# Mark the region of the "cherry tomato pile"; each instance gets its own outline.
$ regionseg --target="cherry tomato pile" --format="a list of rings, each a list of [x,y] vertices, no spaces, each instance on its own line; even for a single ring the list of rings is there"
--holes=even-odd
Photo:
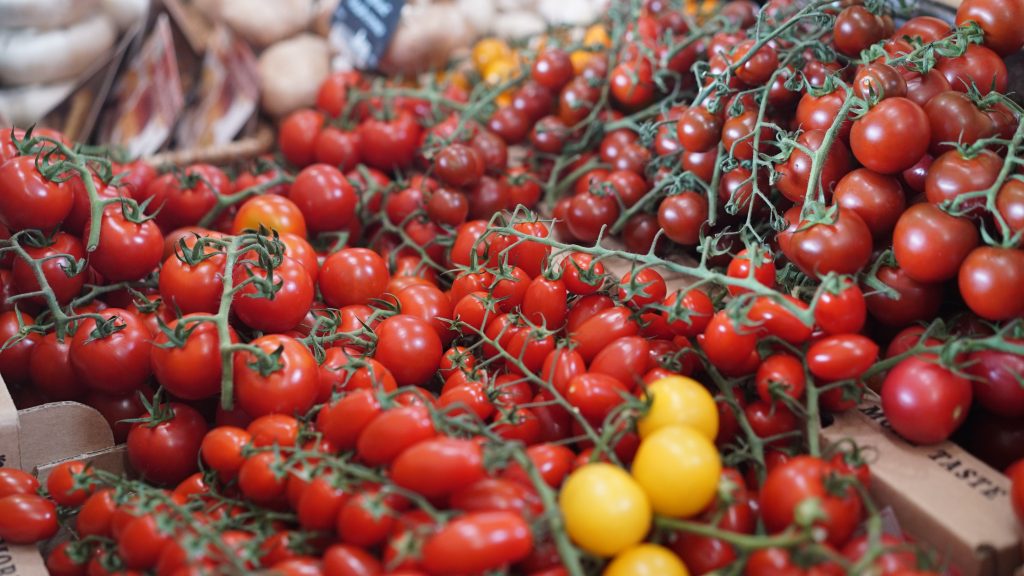
[[[976,435],[984,424],[1024,421],[1024,252],[1019,245],[1024,222],[1024,109],[1007,95],[1007,57],[1024,46],[1023,0],[966,0],[952,21],[894,13],[877,3],[771,0],[764,6],[735,0],[696,20],[672,1],[613,2],[606,20],[582,33],[562,29],[517,47],[492,39],[479,43],[469,61],[418,85],[351,72],[330,76],[312,107],[282,119],[276,155],[240,166],[153,167],[141,161],[123,163],[43,129],[0,133],[0,373],[20,406],[74,399],[99,409],[126,447],[129,472],[120,475],[77,461],[59,465],[45,480],[0,467],[0,538],[13,543],[40,543],[64,528],[71,536],[50,551],[46,566],[57,575],[273,573],[303,575],[636,574],[939,574],[942,555],[886,532],[868,492],[870,471],[854,445],[822,447],[819,436],[827,417],[876,399],[896,432],[917,445]],[[1024,518],[1024,466],[1015,465],[1013,504]]]

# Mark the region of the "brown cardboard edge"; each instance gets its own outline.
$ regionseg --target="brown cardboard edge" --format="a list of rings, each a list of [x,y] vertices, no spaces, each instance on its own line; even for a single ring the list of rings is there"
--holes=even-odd
[[[908,444],[888,429],[878,404],[867,402],[855,410],[836,416],[836,422],[821,432],[825,445],[834,444],[845,438],[868,438],[869,442],[858,441],[858,446],[869,447],[873,453],[871,493],[877,502],[893,509],[903,529],[914,538],[933,547],[943,560],[949,560],[966,576],[1001,576],[1015,574],[1024,558],[1024,549],[1021,545],[1021,530],[1014,517],[1009,500],[1009,479],[952,442],[946,442],[931,446],[916,446]],[[950,520],[951,507],[958,507],[960,522]],[[887,457],[886,464],[880,464],[881,459]]]
[[[114,447],[114,438],[108,422],[96,409],[76,402],[54,402],[22,410],[17,413],[20,429],[21,468],[27,470],[51,462],[66,459],[81,454]]]

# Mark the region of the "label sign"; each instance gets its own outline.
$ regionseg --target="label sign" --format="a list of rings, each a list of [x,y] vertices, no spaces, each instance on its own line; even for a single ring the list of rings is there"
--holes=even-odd
[[[342,0],[332,17],[332,31],[338,31],[349,52],[353,62],[357,68],[367,69],[376,67],[387,50],[391,38],[398,24],[405,0]]]

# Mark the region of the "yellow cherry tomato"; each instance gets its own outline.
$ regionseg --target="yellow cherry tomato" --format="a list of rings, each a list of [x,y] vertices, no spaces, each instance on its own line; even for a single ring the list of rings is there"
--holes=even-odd
[[[611,47],[611,40],[605,27],[599,23],[591,26],[585,31],[582,43],[584,46],[591,47],[596,46]]]
[[[587,66],[595,57],[594,53],[582,50],[575,50],[570,55],[570,60],[573,66],[574,72],[578,75],[583,73]]]
[[[635,480],[624,470],[608,463],[590,463],[576,470],[566,479],[559,496],[559,503],[568,535],[581,548],[595,555],[605,557],[612,556],[641,542],[648,532],[652,518],[650,502],[644,492]]]
[[[713,443],[702,432],[687,426],[669,426],[660,429],[642,440],[632,464],[632,474],[650,500],[653,510],[659,514],[672,517],[690,517],[699,513],[709,505],[716,495],[722,468],[720,455]]]
[[[522,72],[516,58],[512,57],[506,58],[500,58],[492,61],[483,68],[482,73],[483,78],[486,83],[492,85],[496,85],[508,81],[517,76]]]
[[[677,555],[663,546],[646,543],[631,548],[619,554],[604,570],[603,576],[690,576],[685,565]]]
[[[718,410],[713,397],[705,387],[693,379],[681,376],[669,376],[651,383],[647,388],[647,393],[653,400],[648,412],[638,423],[638,430],[641,438],[645,438],[658,430],[667,426],[678,425],[689,426],[695,428],[713,442],[718,432],[719,422]]]
[[[485,38],[476,43],[472,51],[472,59],[474,64],[478,71],[482,71],[492,62],[499,59],[511,58],[513,54],[512,50],[507,43],[502,40],[495,38]]]

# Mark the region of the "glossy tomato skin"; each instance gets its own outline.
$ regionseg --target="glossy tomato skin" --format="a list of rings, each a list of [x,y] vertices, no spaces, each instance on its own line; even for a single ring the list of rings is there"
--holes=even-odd
[[[250,281],[235,293],[233,300],[233,310],[241,321],[251,328],[265,332],[283,332],[295,328],[306,316],[313,302],[314,294],[314,284],[305,267],[295,259],[285,256],[270,275],[253,260],[245,260],[239,262],[234,272],[235,285],[240,287],[243,282]],[[263,295],[250,278],[265,280],[277,287],[271,299]]]
[[[617,338],[637,334],[639,328],[630,310],[620,305],[601,311],[583,323],[569,335],[577,344],[577,350],[586,361],[590,361],[606,346]]]
[[[151,362],[154,375],[160,384],[176,397],[188,400],[195,400],[215,396],[220,389],[222,375],[219,342],[216,326],[208,322],[194,323],[190,324],[182,324],[191,330],[181,347],[169,345],[170,338],[162,331],[155,335],[151,356]],[[182,322],[188,319],[188,314],[180,320],[175,320],[166,327],[173,332]],[[233,329],[229,328],[232,342],[237,341],[237,336]]]
[[[32,332],[27,333],[24,337],[15,342],[13,338],[19,334],[22,326],[27,326],[34,323],[34,318],[23,312],[13,310],[0,313],[0,338],[3,338],[3,342],[12,342],[0,354],[0,372],[5,380],[13,385],[28,383],[31,375],[30,360],[34,349],[40,341],[39,334]]]
[[[72,365],[83,382],[92,390],[114,395],[133,393],[144,385],[151,372],[150,360],[152,336],[141,319],[135,314],[123,309],[109,308],[98,313],[107,320],[115,319],[113,324],[122,328],[102,338],[95,338],[91,333],[97,328],[95,319],[89,318],[81,323],[72,339],[69,352]]]
[[[892,298],[882,292],[869,292],[871,288],[865,287],[864,291],[869,293],[865,296],[865,302],[872,317],[884,325],[902,327],[918,321],[926,321],[934,318],[943,302],[944,288],[942,284],[925,283],[919,282],[910,277],[903,269],[897,267],[881,266],[876,274],[876,278],[897,293],[899,298]]]
[[[483,451],[479,443],[472,440],[442,437],[425,440],[406,449],[393,461],[391,468],[391,477],[398,485],[420,494],[434,501],[447,497],[471,485],[484,478],[486,474],[483,464]]]
[[[238,209],[230,226],[231,234],[239,235],[248,230],[257,231],[262,228],[283,234],[290,233],[305,237],[307,233],[307,226],[303,213],[293,201],[286,197],[269,194],[248,198]]]
[[[309,231],[313,233],[342,230],[347,228],[355,215],[358,198],[357,192],[341,171],[333,166],[324,164],[315,164],[304,169],[298,174],[289,189],[288,195],[301,212]]]
[[[128,459],[133,468],[149,481],[163,485],[174,485],[196,471],[200,447],[207,430],[206,424],[202,416],[194,409],[184,404],[172,403],[166,407],[173,415],[167,420],[153,426],[145,422],[135,423],[128,435],[127,446]]]
[[[853,123],[850,137],[851,149],[854,155],[865,167],[882,174],[893,174],[898,173],[914,165],[927,151],[931,141],[930,126],[927,116],[920,106],[907,98],[887,98],[874,107],[864,116]]]
[[[73,203],[73,194],[69,185],[56,183],[46,179],[37,169],[34,156],[19,156],[0,163],[0,223],[14,231],[32,228],[49,232],[56,228],[70,213]]]
[[[222,254],[214,254],[193,265],[186,263],[173,253],[165,260],[160,272],[159,287],[161,296],[164,302],[185,314],[194,313],[217,313],[221,296],[223,292],[223,280],[226,257]]]
[[[576,544],[588,552],[604,557],[612,556],[642,541],[650,528],[651,510],[649,501],[642,489],[630,475],[622,469],[606,463],[590,463],[574,471],[567,479],[559,495],[559,506],[565,519],[566,531]]]
[[[431,420],[429,412],[425,407],[413,405],[395,408],[382,412],[371,420],[359,434],[356,449],[360,459],[372,466],[390,464],[406,450],[421,441],[435,437],[437,433]]]
[[[860,167],[848,173],[838,182],[833,196],[835,203],[841,207],[855,212],[864,220],[875,239],[884,239],[890,234],[906,205],[905,193],[901,184],[895,177],[882,175]]]
[[[848,279],[840,282],[835,291],[827,287],[822,291],[814,312],[815,322],[823,331],[829,334],[855,333],[860,332],[864,325],[867,313],[866,302],[862,291],[855,283]]]
[[[994,90],[1003,93],[1007,90],[1008,78],[1008,73],[1006,65],[1001,57],[993,51],[984,46],[972,44],[968,46],[964,55],[954,58],[944,58],[939,60],[937,68],[946,78],[953,90],[966,92],[973,82],[982,96]]]
[[[310,109],[301,109],[290,114],[280,123],[278,138],[278,144],[286,160],[297,167],[304,167],[313,163],[315,156],[315,142],[324,122],[324,115],[317,111]]]
[[[927,283],[945,281],[955,277],[963,261],[981,240],[974,224],[970,220],[949,215],[934,205],[923,203],[912,206],[900,216],[893,233],[893,253],[901,268],[914,280]]]
[[[423,319],[406,314],[400,314],[384,320],[376,329],[378,339],[374,357],[392,373],[400,386],[423,384],[429,380],[439,366],[443,352],[441,341],[437,333],[431,325]]]
[[[1024,21],[1024,7],[1018,2],[1010,0],[967,0],[958,7],[955,21],[958,26],[970,21],[977,23],[984,32],[984,45],[1004,57],[1018,51],[1024,44],[1024,31],[1010,23]]]
[[[972,401],[972,391],[970,382],[938,364],[933,354],[906,358],[889,372],[882,386],[882,407],[893,429],[903,437],[917,444],[934,444],[946,440],[965,420]]]
[[[365,163],[375,168],[386,170],[397,168],[404,168],[412,165],[421,135],[421,129],[414,116],[407,112],[400,112],[395,119],[388,121],[373,119],[366,120],[357,128],[362,144],[362,156]]]
[[[327,304],[334,307],[341,307],[353,304],[368,304],[370,300],[381,296],[387,285],[389,274],[386,263],[383,258],[371,250],[363,248],[345,248],[329,256],[322,266],[318,280],[320,290]]]
[[[981,350],[971,353],[968,362],[967,372],[976,378],[972,382],[974,398],[986,409],[993,413],[1012,418],[1024,417],[1024,389],[1018,384],[1017,375],[1024,374],[1024,356],[995,350]],[[1019,344],[1019,340],[1013,342]]]
[[[978,154],[966,157],[956,150],[950,150],[937,157],[929,168],[928,175],[925,181],[925,193],[929,203],[938,204],[947,201],[955,201],[962,195],[987,189],[997,180],[1003,161],[998,155],[989,150],[983,150]],[[961,199],[958,206],[963,209],[970,209],[969,213],[974,214],[982,208],[985,199]]]
[[[426,541],[423,550],[423,565],[429,572],[440,574],[479,573],[509,565],[525,558],[533,547],[533,539],[528,524],[518,513],[509,511],[470,512],[451,522]]]
[[[814,524],[826,530],[826,541],[835,546],[841,546],[847,541],[860,521],[862,506],[860,498],[852,487],[848,487],[840,493],[831,493],[824,487],[828,477],[836,472],[830,464],[812,456],[798,456],[770,472],[762,488],[760,502],[762,519],[770,532],[779,532],[792,524],[797,507],[809,498],[818,498],[825,516]]]
[[[826,382],[857,378],[873,365],[878,358],[879,348],[877,344],[867,337],[857,334],[846,334],[826,337],[816,342],[808,349],[806,361],[809,371],[817,378]]]
[[[0,499],[0,538],[13,544],[33,544],[52,537],[58,529],[56,504],[36,494],[13,494]]]
[[[959,271],[958,282],[961,294],[970,309],[979,316],[988,320],[1008,320],[1024,314],[1024,251],[1014,248],[1004,248],[983,246],[974,249],[963,261]]]
[[[159,265],[163,258],[164,238],[158,226],[150,220],[139,223],[131,222],[124,213],[121,204],[112,204],[105,207],[100,227],[100,242],[94,251],[89,254],[89,262],[109,283],[141,279]],[[87,223],[83,237],[88,237],[91,228]]]
[[[253,417],[276,413],[285,414],[304,413],[311,408],[316,397],[319,383],[318,367],[312,353],[298,341],[288,336],[272,334],[252,340],[249,345],[256,346],[266,354],[271,354],[281,347],[277,370],[263,375],[258,367],[251,366],[257,360],[250,352],[238,352],[233,360],[237,401],[240,408]]]
[[[145,195],[152,198],[151,207],[160,209],[155,219],[162,230],[169,231],[185,226],[196,225],[213,208],[217,201],[218,195],[230,191],[230,183],[223,171],[216,167],[204,164],[196,164],[186,168],[180,178],[175,173],[166,173],[153,180],[146,188]]]
[[[39,261],[45,278],[59,304],[64,306],[80,294],[86,280],[86,271],[78,268],[76,263],[86,257],[85,248],[78,238],[62,232],[58,232],[42,246],[25,246],[24,250],[31,259]],[[11,272],[13,289],[19,293],[35,292],[41,289],[32,267],[21,257],[15,259]],[[28,299],[29,302],[43,304],[43,297],[36,296]],[[78,272],[71,276],[67,274],[76,268]]]
[[[802,222],[795,231],[791,229],[779,233],[778,240],[784,254],[805,273],[811,276],[824,275],[833,272],[840,274],[854,274],[866,265],[870,259],[872,248],[871,232],[864,220],[854,211],[840,207],[834,222],[813,224],[805,228]]]

